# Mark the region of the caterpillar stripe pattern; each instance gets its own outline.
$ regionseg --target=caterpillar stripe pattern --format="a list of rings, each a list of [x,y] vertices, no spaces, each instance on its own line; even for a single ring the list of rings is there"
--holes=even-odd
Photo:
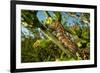
[[[55,35],[60,42],[66,47],[68,47],[71,52],[76,52],[77,51],[77,47],[75,43],[71,41],[69,37],[66,35],[65,34],[64,28],[63,27],[59,21],[54,21],[51,25],[47,26],[55,32]]]

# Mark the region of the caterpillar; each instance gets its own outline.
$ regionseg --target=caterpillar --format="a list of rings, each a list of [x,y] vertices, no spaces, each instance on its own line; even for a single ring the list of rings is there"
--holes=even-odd
[[[77,50],[77,45],[75,43],[71,41],[69,37],[66,35],[65,34],[64,28],[63,27],[59,21],[55,21],[50,25],[48,25],[48,28],[52,29],[55,33],[55,35],[60,42],[66,47],[68,47],[71,52],[75,53]]]

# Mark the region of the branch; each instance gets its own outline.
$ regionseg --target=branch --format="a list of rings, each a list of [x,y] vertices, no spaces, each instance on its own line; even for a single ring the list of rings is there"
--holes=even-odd
[[[47,31],[45,31],[40,28],[40,29],[47,38],[49,39],[61,49],[67,56],[71,55],[73,58],[77,60],[77,56],[72,53],[67,49],[65,49],[61,43],[49,32]]]

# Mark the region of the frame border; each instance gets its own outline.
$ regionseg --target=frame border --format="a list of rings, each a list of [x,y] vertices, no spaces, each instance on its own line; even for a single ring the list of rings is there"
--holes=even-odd
[[[97,67],[97,6],[91,5],[85,5],[73,4],[69,4],[55,3],[41,2],[27,1],[11,1],[10,7],[11,5],[10,10],[11,11],[10,14],[11,16],[10,21],[10,25],[11,23],[10,28],[10,49],[11,47],[10,53],[11,51],[10,55],[11,59],[10,57],[10,69],[11,73],[16,72],[24,72],[35,71],[39,71],[52,70],[56,70],[69,69],[73,69],[86,68]],[[16,5],[18,4],[27,5],[31,5],[46,6],[52,6],[57,7],[55,6],[60,7],[66,7],[79,8],[83,8],[94,9],[94,49],[95,47],[94,54],[94,64],[86,65],[82,65],[68,66],[64,66],[50,67],[32,68],[17,69],[16,68],[16,15],[15,17],[16,13]]]

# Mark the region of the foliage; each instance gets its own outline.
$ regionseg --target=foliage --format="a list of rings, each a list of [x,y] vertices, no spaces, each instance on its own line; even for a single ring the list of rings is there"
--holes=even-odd
[[[21,13],[21,62],[36,62],[53,61],[64,61],[81,60],[85,60],[90,58],[90,26],[89,28],[90,24],[90,15],[89,13],[71,12],[62,12],[46,11],[42,11],[26,10],[22,10]],[[73,53],[69,49],[69,47],[67,47],[61,43],[62,42],[58,40],[56,36],[56,29],[54,30],[49,29],[47,26],[53,24],[54,21],[59,21],[60,25],[63,26],[64,30],[64,35],[66,35],[73,43],[77,45],[77,47],[78,51]],[[53,26],[55,26],[54,24]]]

